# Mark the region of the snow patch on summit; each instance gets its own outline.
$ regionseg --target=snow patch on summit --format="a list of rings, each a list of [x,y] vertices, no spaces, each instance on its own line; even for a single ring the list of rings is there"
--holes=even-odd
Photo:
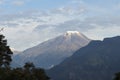
[[[70,35],[75,34],[79,35],[81,33],[77,31],[68,31],[64,34],[66,35]]]
[[[63,35],[66,37],[74,37],[72,36],[81,37],[83,39],[90,40],[88,38],[78,31],[68,31]]]
[[[76,31],[68,31],[65,33],[72,34],[77,34],[75,33],[80,34],[80,32]]]

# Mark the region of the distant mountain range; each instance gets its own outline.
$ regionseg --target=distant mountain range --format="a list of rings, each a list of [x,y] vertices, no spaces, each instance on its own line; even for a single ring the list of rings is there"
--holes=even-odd
[[[15,65],[13,66],[17,65],[17,66],[19,65],[23,66],[21,65],[24,65],[25,62],[32,62],[34,63],[36,67],[40,67],[48,69],[49,68],[53,67],[54,65],[58,65],[60,63],[65,59],[70,56],[76,51],[82,47],[86,46],[91,40],[86,37],[86,36],[81,33],[77,31],[67,31],[66,33],[57,37],[53,39],[51,39],[40,44],[34,47],[28,49],[18,54],[13,57],[13,61],[12,65]],[[18,65],[16,64],[14,63],[19,63]]]
[[[120,36],[116,36],[118,37],[108,38],[106,38],[102,41],[92,41],[86,46],[82,48],[77,51],[70,57],[66,59],[60,64],[47,71],[48,75],[53,79],[51,80],[113,80],[114,76],[115,73],[120,71]]]

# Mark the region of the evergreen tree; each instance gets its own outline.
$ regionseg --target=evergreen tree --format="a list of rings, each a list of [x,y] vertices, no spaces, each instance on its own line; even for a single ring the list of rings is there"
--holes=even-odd
[[[120,72],[119,72],[115,74],[115,76],[114,80],[120,80]]]
[[[34,64],[30,62],[26,62],[28,63],[25,63],[24,67],[22,68],[24,68],[24,72],[25,76],[24,75],[25,79],[26,80],[49,80],[49,78],[46,74],[44,70],[44,69],[39,68],[35,68]]]
[[[0,68],[5,67],[5,68],[9,68],[10,62],[12,61],[11,56],[13,54],[9,47],[8,45],[7,47],[7,41],[3,35],[1,33],[0,36]]]
[[[24,63],[26,64],[23,66],[25,70],[29,70],[29,71],[34,68],[35,68],[34,64],[30,62],[26,62],[28,63]]]
[[[41,69],[35,68],[34,64],[29,62],[24,65],[23,68],[12,68],[11,70],[10,65],[11,60],[12,62],[11,55],[13,54],[9,47],[8,45],[7,47],[7,41],[3,35],[0,35],[0,80],[49,80],[49,78],[46,74],[43,69]]]

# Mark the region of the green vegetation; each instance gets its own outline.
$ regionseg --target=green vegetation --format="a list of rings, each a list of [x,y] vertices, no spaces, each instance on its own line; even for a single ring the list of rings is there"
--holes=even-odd
[[[22,67],[24,68],[11,68],[10,66],[10,62],[12,61],[11,57],[13,53],[12,52],[9,47],[8,45],[7,47],[7,40],[3,39],[6,38],[2,35],[0,35],[0,80],[49,80],[49,77],[45,74],[44,69],[35,68],[34,64],[32,63],[27,63]]]
[[[49,79],[48,75],[47,77],[43,69],[37,69],[34,67],[32,67],[34,66],[30,64],[32,63],[26,63],[24,67],[22,68],[9,69],[3,68],[0,69],[0,80],[49,80]]]
[[[13,54],[9,47],[8,45],[7,47],[7,40],[3,39],[6,38],[2,35],[0,35],[0,68],[5,67],[5,68],[9,68],[10,62],[12,61],[11,56]]]
[[[119,72],[115,74],[115,76],[114,80],[120,80],[120,72]]]

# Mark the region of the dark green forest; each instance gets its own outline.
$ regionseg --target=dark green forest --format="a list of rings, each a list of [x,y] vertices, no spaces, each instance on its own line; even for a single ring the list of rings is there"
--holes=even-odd
[[[114,80],[120,80],[120,72],[119,72],[115,74],[115,76]]]
[[[46,74],[44,70],[45,69],[37,68],[35,67],[33,63],[30,62],[26,63],[23,67],[15,68],[11,68],[10,66],[11,61],[12,63],[12,58],[10,57],[14,54],[13,53],[10,49],[10,48],[7,44],[7,40],[4,38],[6,37],[1,34],[0,35],[0,80],[49,80],[49,78]]]

